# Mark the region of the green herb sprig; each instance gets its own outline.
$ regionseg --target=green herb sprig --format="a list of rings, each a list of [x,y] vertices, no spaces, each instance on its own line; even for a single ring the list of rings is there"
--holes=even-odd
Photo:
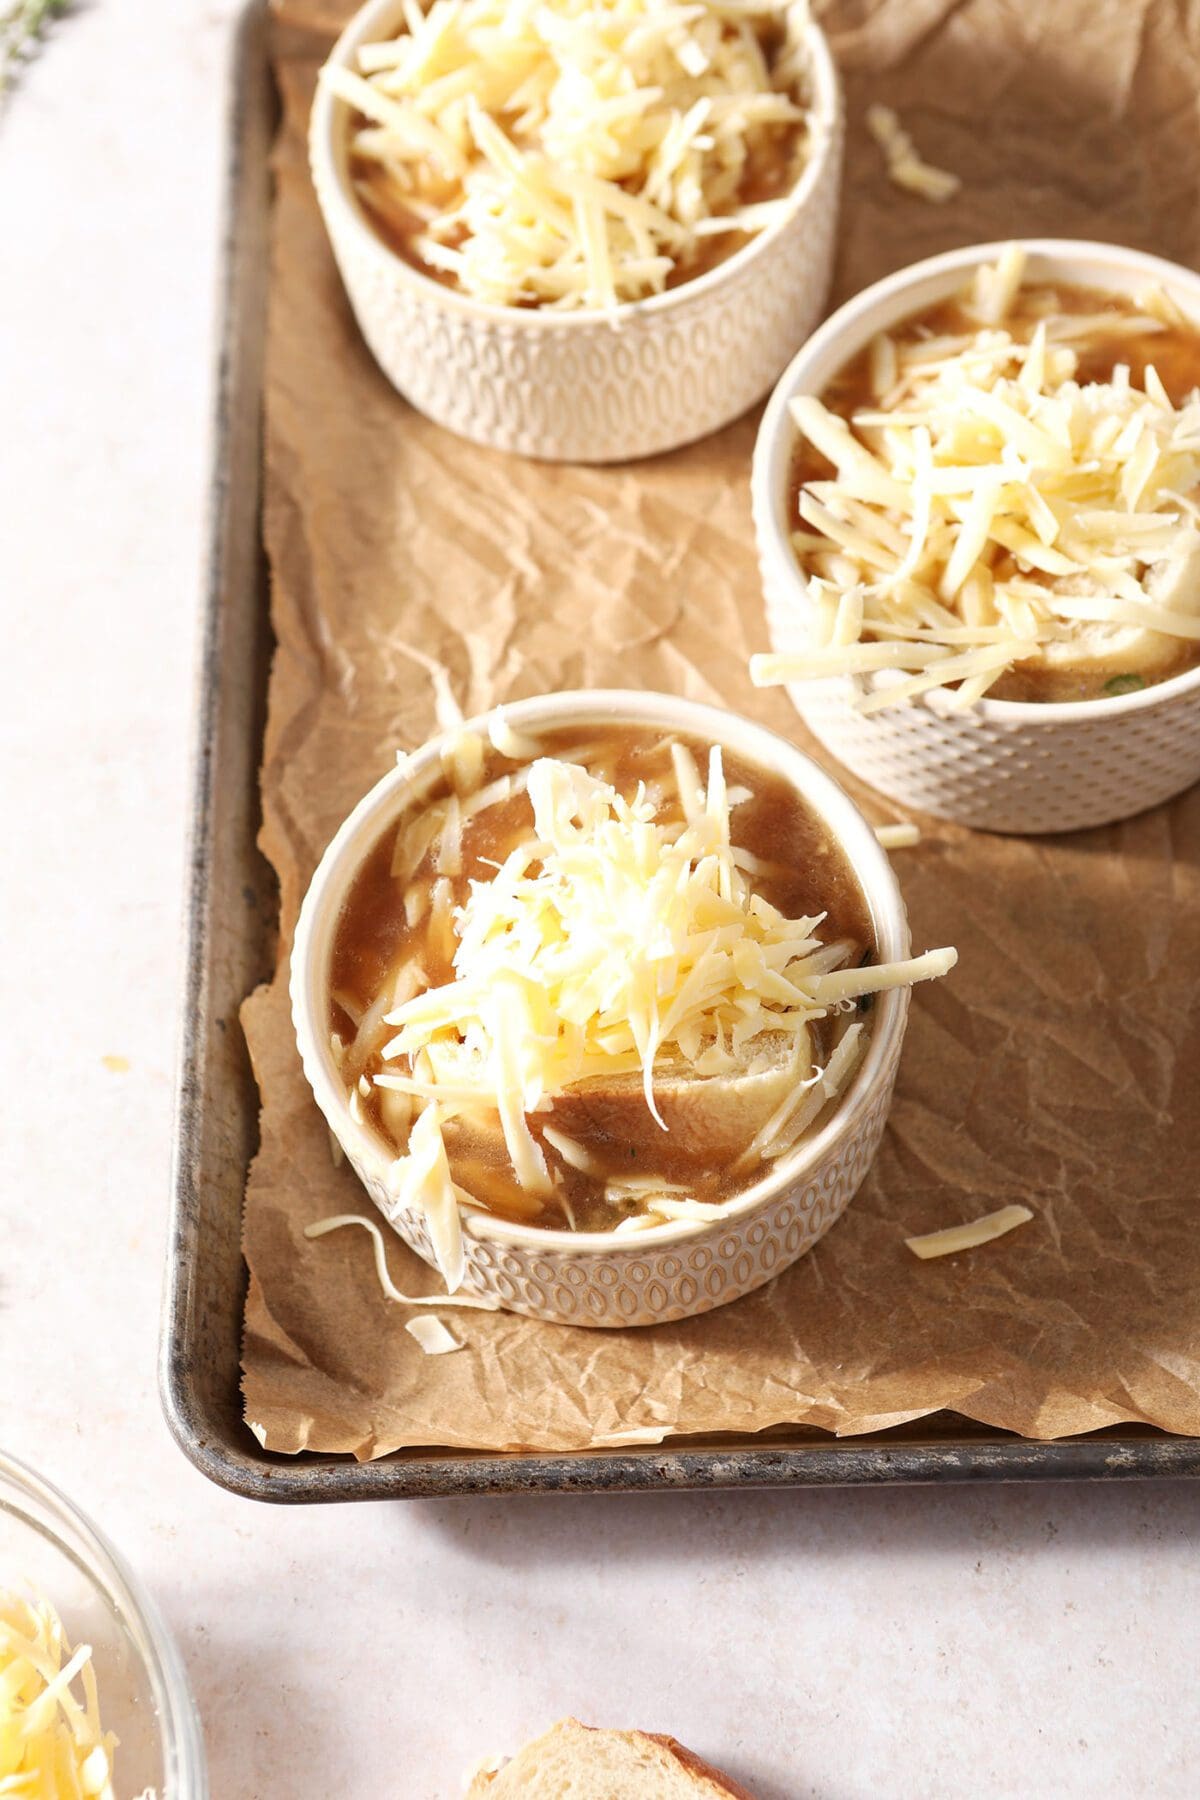
[[[48,24],[68,10],[72,0],[9,0],[8,4],[0,0],[0,95],[10,88],[21,65],[26,62]]]

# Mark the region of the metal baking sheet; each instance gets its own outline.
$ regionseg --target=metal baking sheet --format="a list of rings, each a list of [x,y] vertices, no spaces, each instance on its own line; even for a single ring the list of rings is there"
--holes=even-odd
[[[1053,1443],[1029,1442],[943,1413],[901,1430],[839,1441],[813,1430],[778,1431],[766,1439],[681,1440],[662,1446],[554,1455],[408,1450],[368,1464],[330,1455],[279,1456],[261,1450],[243,1422],[239,1382],[245,1270],[241,1252],[241,1211],[247,1169],[257,1143],[258,1099],[238,1021],[239,1002],[273,966],[277,905],[274,878],[255,846],[259,809],[257,788],[270,651],[265,560],[261,538],[261,398],[267,281],[268,153],[278,111],[267,60],[265,0],[254,0],[241,17],[234,50],[224,259],[225,283],[208,572],[198,701],[181,1046],[168,1259],[161,1342],[161,1390],[168,1424],[187,1457],[213,1481],[246,1497],[287,1503],[489,1493],[574,1492],[1200,1475],[1200,1442],[1131,1426]]]

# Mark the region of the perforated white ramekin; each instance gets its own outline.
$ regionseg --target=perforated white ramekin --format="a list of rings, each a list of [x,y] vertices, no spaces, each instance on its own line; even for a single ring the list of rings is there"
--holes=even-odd
[[[649,1325],[701,1313],[749,1293],[800,1257],[838,1218],[864,1178],[885,1127],[907,1018],[909,989],[892,989],[876,997],[868,1053],[826,1125],[732,1203],[727,1216],[716,1222],[677,1221],[628,1236],[541,1230],[501,1220],[481,1210],[464,1210],[465,1287],[493,1295],[513,1311],[556,1322],[605,1327]],[[292,1010],[303,1067],[322,1113],[378,1209],[413,1249],[430,1263],[435,1259],[422,1214],[390,1199],[385,1179],[390,1158],[380,1138],[353,1118],[329,1046],[329,966],[338,917],[363,859],[405,810],[418,804],[443,771],[438,738],[378,782],[339,829],[316,871],[300,912],[291,959]],[[910,954],[907,918],[895,876],[868,823],[835,782],[788,741],[736,715],[672,697],[629,691],[594,691],[538,697],[506,706],[506,717],[519,732],[618,723],[692,734],[782,775],[828,824],[856,872],[870,909],[880,960],[900,960]],[[466,729],[486,729],[477,719]]]
[[[898,803],[976,828],[1017,834],[1065,831],[1116,821],[1170,798],[1200,779],[1200,672],[1198,668],[1138,692],[1094,701],[1056,704],[1019,703],[986,698],[967,714],[955,713],[936,689],[906,706],[863,716],[849,702],[864,686],[863,677],[791,684],[787,690],[809,730],[853,773]],[[981,263],[993,263],[1005,246],[995,243],[964,248],[918,263],[868,288],[832,315],[800,351],[781,379],[764,414],[756,446],[752,479],[753,509],[770,642],[780,654],[805,649],[806,588],[789,541],[788,487],[796,433],[788,408],[794,395],[821,393],[833,375],[875,335],[961,290]],[[1200,325],[1200,276],[1166,261],[1121,247],[1065,240],[1026,241],[1027,278],[1062,281],[1132,295],[1155,283]]]
[[[810,27],[812,145],[788,215],[708,272],[660,296],[605,312],[566,313],[483,304],[419,272],[380,240],[352,190],[347,171],[348,107],[319,86],[311,117],[309,148],[314,185],[347,293],[364,337],[384,373],[415,407],[462,436],[504,450],[550,460],[608,462],[660,453],[709,434],[761,399],[821,314],[830,279],[840,183],[843,125],[838,77],[823,35]],[[359,46],[391,36],[401,21],[400,0],[372,0],[353,16],[331,53],[330,63],[352,69]]]

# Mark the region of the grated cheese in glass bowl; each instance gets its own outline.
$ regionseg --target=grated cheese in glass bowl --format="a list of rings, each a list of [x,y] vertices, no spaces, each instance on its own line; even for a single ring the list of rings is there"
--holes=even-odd
[[[30,1800],[206,1800],[209,1792],[200,1727],[181,1660],[153,1604],[117,1553],[68,1499],[24,1465],[0,1452],[0,1792]]]

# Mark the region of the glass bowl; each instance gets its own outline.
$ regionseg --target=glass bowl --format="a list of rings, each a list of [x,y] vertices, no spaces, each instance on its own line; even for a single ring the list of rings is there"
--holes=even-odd
[[[59,1614],[71,1646],[91,1645],[102,1726],[120,1740],[112,1762],[117,1800],[132,1800],[150,1789],[158,1800],[206,1800],[209,1792],[202,1735],[182,1660],[153,1603],[122,1558],[88,1519],[60,1492],[20,1462],[0,1451],[0,1590],[46,1599]]]

